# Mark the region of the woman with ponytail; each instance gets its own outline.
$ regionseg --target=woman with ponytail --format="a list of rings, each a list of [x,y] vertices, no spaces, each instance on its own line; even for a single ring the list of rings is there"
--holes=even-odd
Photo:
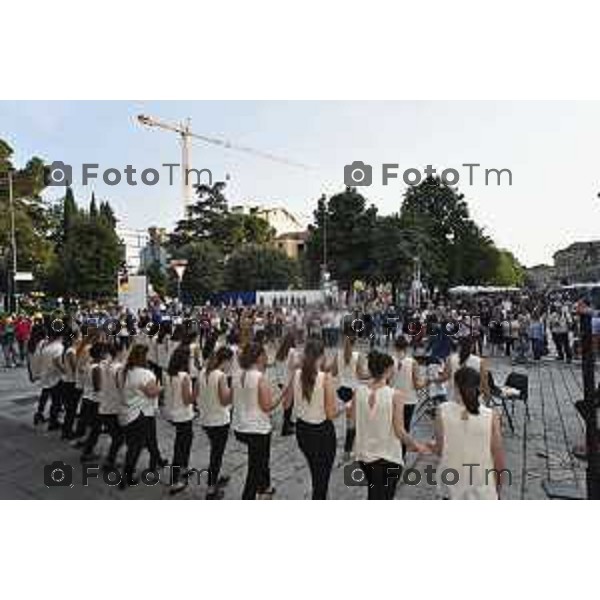
[[[455,373],[454,381],[460,402],[447,402],[439,408],[435,424],[436,453],[441,456],[441,468],[448,470],[452,469],[458,472],[458,480],[452,485],[448,485],[448,492],[450,499],[498,499],[505,467],[500,418],[493,410],[480,403],[481,381],[479,371],[464,365]]]
[[[447,394],[449,399],[454,401],[460,403],[460,396],[455,384],[455,376],[459,369],[467,367],[475,371],[479,374],[481,384],[481,389],[484,399],[488,399],[490,395],[489,389],[487,361],[474,353],[475,340],[470,336],[459,339],[458,350],[450,355],[447,360],[445,371],[447,379]]]
[[[331,375],[324,371],[325,346],[321,340],[310,338],[306,344],[301,368],[295,371],[284,393],[284,406],[296,406],[296,433],[298,444],[308,463],[312,481],[312,500],[325,500],[327,496],[329,481],[336,453],[336,435],[332,420],[340,413],[335,395],[333,381]]]
[[[360,353],[354,349],[356,340],[355,336],[345,335],[343,347],[338,353],[332,369],[332,373],[338,380],[337,396],[344,402],[348,402],[352,397],[355,390],[359,384],[359,380],[367,376],[364,371],[363,360]],[[346,423],[346,431],[344,445],[344,461],[349,461],[355,438],[355,431],[353,423],[348,416]]]

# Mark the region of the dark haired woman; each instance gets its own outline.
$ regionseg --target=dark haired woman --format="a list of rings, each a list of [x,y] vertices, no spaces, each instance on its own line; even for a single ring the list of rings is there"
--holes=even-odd
[[[157,383],[155,375],[147,367],[147,347],[135,343],[131,348],[124,370],[120,374],[119,385],[123,395],[123,402],[121,411],[119,415],[119,423],[124,429],[125,441],[127,446],[124,473],[120,486],[122,488],[135,483],[134,473],[140,454],[147,442],[147,425],[145,412],[153,412],[161,389]]]
[[[282,391],[289,381],[291,376],[300,365],[301,357],[295,348],[296,344],[294,332],[288,332],[282,340],[276,353],[272,367],[272,381],[276,390]],[[283,436],[293,435],[294,431],[294,425],[292,420],[293,404],[289,404],[284,410],[281,434]]]
[[[269,414],[281,403],[281,398],[275,400],[265,372],[267,364],[267,356],[263,347],[255,342],[246,345],[238,357],[240,372],[233,377],[233,428],[237,439],[248,446],[248,469],[242,499],[247,500],[269,498],[275,493],[270,482],[270,449],[272,426]]]
[[[428,446],[415,441],[404,428],[404,410],[403,393],[389,386],[388,382],[394,373],[394,362],[391,356],[373,350],[368,356],[368,367],[372,378],[367,385],[362,385],[355,391],[350,413],[356,425],[355,456],[360,463],[368,482],[368,500],[392,500],[403,468],[403,444],[411,451],[425,453],[429,451]]]
[[[228,477],[219,477],[222,461],[228,438],[230,428],[232,393],[228,385],[226,372],[233,357],[233,350],[223,345],[212,355],[199,376],[199,404],[200,422],[209,439],[210,445],[209,480],[209,487],[205,498],[211,500],[223,498],[222,488],[228,481]]]
[[[491,409],[480,404],[480,373],[470,367],[461,367],[455,375],[455,385],[461,402],[448,402],[441,406],[435,421],[436,453],[441,455],[441,468],[458,472],[458,480],[453,484],[447,486],[450,499],[498,499],[505,463],[500,420],[499,416]]]
[[[337,377],[338,383],[337,395],[344,402],[348,402],[352,397],[355,390],[359,384],[359,380],[366,377],[366,373],[364,372],[363,359],[359,351],[355,350],[356,337],[352,336],[346,335],[344,339],[343,349],[338,351],[336,359],[333,365],[333,375]],[[347,462],[350,458],[352,450],[354,444],[355,434],[354,424],[348,415],[346,422],[346,429],[344,445],[344,461]]]
[[[340,413],[335,394],[332,376],[324,371],[325,348],[323,342],[317,339],[309,339],[306,344],[301,367],[295,371],[284,393],[285,405],[290,406],[294,403],[297,418],[296,431],[298,444],[308,463],[312,482],[312,499],[317,500],[326,500],[329,482],[336,452],[336,435],[332,420]]]
[[[481,389],[484,399],[489,398],[488,368],[487,363],[482,357],[478,356],[474,353],[474,340],[469,336],[459,339],[458,351],[453,353],[448,357],[445,371],[446,373],[448,398],[456,402],[460,402],[460,397],[455,385],[455,375],[459,369],[466,367],[474,370],[479,373],[481,384]]]
[[[172,486],[169,493],[173,495],[183,490],[188,484],[187,478],[182,476],[182,472],[188,469],[193,437],[193,426],[194,412],[193,407],[197,398],[197,389],[193,384],[189,371],[190,361],[190,347],[186,344],[181,344],[175,350],[171,356],[164,380],[165,388],[165,407],[168,419],[175,426],[176,432],[173,455],[172,468]]]

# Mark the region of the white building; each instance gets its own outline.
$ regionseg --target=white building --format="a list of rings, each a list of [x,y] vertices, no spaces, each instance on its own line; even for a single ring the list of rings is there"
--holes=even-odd
[[[139,271],[141,264],[141,253],[143,248],[148,244],[149,238],[148,232],[144,230],[136,230],[117,227],[116,232],[125,247],[125,258],[127,267],[130,273],[135,274]]]

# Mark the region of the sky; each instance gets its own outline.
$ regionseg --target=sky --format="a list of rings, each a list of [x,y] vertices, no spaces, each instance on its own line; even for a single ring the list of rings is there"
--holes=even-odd
[[[488,102],[400,101],[396,102],[250,101],[74,101],[70,102],[0,101],[0,136],[15,149],[14,162],[20,167],[34,154],[49,162],[59,160],[72,165],[76,201],[87,204],[93,190],[98,200],[109,200],[122,226],[141,230],[153,225],[172,227],[183,211],[179,171],[175,172],[174,185],[169,185],[169,170],[161,164],[181,162],[181,148],[175,133],[140,126],[134,117],[143,114],[176,123],[190,117],[193,131],[273,154],[309,166],[304,169],[197,142],[193,142],[191,167],[211,170],[215,181],[228,177],[227,196],[231,204],[284,206],[308,223],[319,196],[344,190],[344,166],[358,160],[373,166],[373,185],[361,189],[368,201],[374,203],[383,215],[399,211],[405,186],[401,174],[410,167],[423,171],[428,164],[439,170],[453,168],[459,171],[458,189],[464,194],[472,215],[499,246],[511,250],[524,265],[551,263],[553,253],[573,242],[600,238],[600,199],[596,196],[600,190],[600,102]],[[138,186],[127,186],[124,174],[120,185],[108,186],[101,179],[102,171],[111,167],[123,171],[128,164],[137,170]],[[83,187],[81,180],[82,163],[99,163],[100,178]],[[511,169],[512,186],[506,175],[498,187],[495,176],[485,186],[484,169]],[[382,163],[398,163],[399,178],[382,185]],[[141,184],[140,172],[147,168],[157,168],[161,178],[156,186]],[[470,186],[466,163],[480,163]],[[64,190],[49,187],[44,194],[49,199],[59,198]]]

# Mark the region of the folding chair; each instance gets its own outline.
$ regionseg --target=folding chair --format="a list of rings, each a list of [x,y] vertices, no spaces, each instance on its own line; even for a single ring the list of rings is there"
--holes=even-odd
[[[488,371],[488,384],[491,395],[492,403],[494,406],[498,406],[497,400],[499,401],[512,433],[514,433],[514,427],[513,418],[508,409],[506,401],[507,399],[506,395],[501,388],[496,385],[492,373]],[[513,416],[514,414],[514,403],[513,405]]]
[[[512,413],[514,418],[514,405],[516,400],[524,402],[525,406],[526,418],[530,421],[530,415],[528,403],[528,390],[529,392],[528,379],[529,379],[527,374],[515,372],[509,373],[505,381],[505,387],[513,388],[519,391],[519,395],[506,398],[512,402]]]

